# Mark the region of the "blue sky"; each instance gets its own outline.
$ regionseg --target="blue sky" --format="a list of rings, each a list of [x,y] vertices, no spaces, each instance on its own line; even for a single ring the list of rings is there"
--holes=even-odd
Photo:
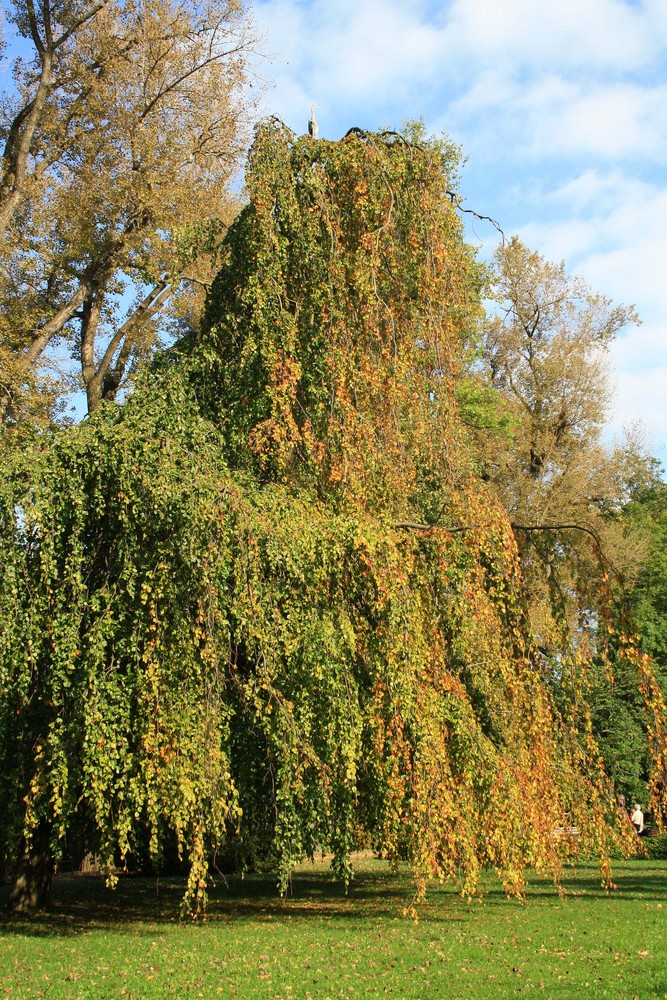
[[[317,102],[321,136],[337,140],[352,126],[374,129],[422,116],[431,132],[447,132],[468,157],[460,187],[469,207],[497,219],[507,234],[517,233],[532,248],[585,276],[593,287],[619,302],[636,304],[643,325],[625,331],[612,350],[613,388],[609,419],[613,434],[641,420],[651,452],[667,466],[667,0],[429,0],[260,0],[252,5],[265,56],[257,60],[257,73],[266,83],[260,110],[279,115],[293,130],[304,132],[311,103]],[[478,223],[471,234],[489,253],[497,237],[491,227]]]

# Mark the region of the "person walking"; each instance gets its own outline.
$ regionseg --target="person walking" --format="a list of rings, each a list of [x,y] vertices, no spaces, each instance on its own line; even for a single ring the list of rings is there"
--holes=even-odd
[[[642,834],[644,830],[644,816],[640,804],[636,803],[630,819],[635,828],[638,835]]]

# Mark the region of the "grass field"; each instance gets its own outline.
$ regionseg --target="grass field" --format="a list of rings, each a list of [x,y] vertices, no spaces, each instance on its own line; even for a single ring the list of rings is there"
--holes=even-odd
[[[113,893],[94,877],[63,877],[55,880],[52,910],[28,920],[3,916],[0,925],[0,1000],[4,998],[201,998],[233,997],[289,1000],[312,997],[481,998],[524,996],[547,998],[605,997],[619,999],[667,997],[667,862],[636,861],[616,864],[615,877],[620,890],[608,897],[600,887],[596,866],[584,865],[566,879],[567,895],[562,899],[546,881],[533,879],[525,904],[507,900],[496,882],[488,878],[483,901],[465,902],[453,888],[434,888],[416,923],[401,914],[411,895],[409,878],[370,858],[362,858],[349,896],[332,883],[324,864],[300,868],[288,899],[278,899],[272,881],[256,876],[231,880],[212,891],[208,919],[201,926],[178,922],[178,908],[183,889],[181,881],[126,878]],[[1,886],[0,904],[6,903],[7,886]]]

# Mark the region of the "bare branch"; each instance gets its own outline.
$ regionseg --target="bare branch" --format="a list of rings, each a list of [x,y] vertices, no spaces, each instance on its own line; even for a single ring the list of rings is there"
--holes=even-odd
[[[100,0],[76,19],[72,23],[53,43],[53,48],[58,49],[78,30],[111,2],[111,0]]]
[[[122,342],[126,344],[132,339],[132,334],[156,312],[171,294],[172,286],[170,281],[163,281],[153,288],[127,320],[117,330],[110,341],[93,377],[86,383],[90,410],[94,409],[100,399],[103,382],[109,370],[115,354]],[[127,357],[116,372],[118,385],[122,376]],[[90,404],[91,399],[95,400],[91,408]],[[129,357],[129,350],[125,352]]]
[[[215,54],[204,60],[198,62],[176,78],[157,93],[149,102],[138,117],[138,121],[143,121],[160,101],[170,93],[177,89],[182,83],[208,66],[240,51],[240,46],[236,48]]]
[[[419,522],[403,521],[393,523],[393,528],[420,531],[442,530],[450,534],[472,531],[494,526],[489,523],[478,523],[466,525],[444,525],[436,522],[431,524]],[[586,533],[594,539],[601,552],[602,544],[599,534],[589,527],[578,524],[543,524],[527,525],[510,522],[511,528],[515,531],[533,532],[538,531],[559,531],[576,530]]]
[[[32,365],[42,354],[52,339],[58,334],[81,307],[93,289],[93,283],[88,277],[84,276],[76,290],[65,305],[61,307],[49,321],[39,328],[34,339],[25,354],[25,360]]]
[[[46,46],[39,33],[36,15],[33,0],[26,0],[26,6],[28,14],[28,20],[30,29],[30,33],[37,52],[41,55],[44,53]]]
[[[2,182],[0,184],[0,229],[5,229],[25,193],[25,183],[30,150],[37,127],[51,89],[53,66],[53,52],[46,49],[43,55],[40,77],[36,93],[28,113],[23,108],[13,121],[3,156]]]
[[[443,525],[436,523],[431,524],[418,522],[406,521],[403,521],[392,524],[395,529],[402,529],[420,531],[442,530],[448,533],[457,533],[464,532],[478,528],[483,525],[463,525],[453,526]]]

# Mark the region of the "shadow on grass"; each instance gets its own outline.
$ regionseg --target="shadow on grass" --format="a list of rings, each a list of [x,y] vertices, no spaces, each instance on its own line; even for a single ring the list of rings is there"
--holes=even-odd
[[[595,862],[582,863],[576,869],[565,872],[561,881],[562,896],[551,879],[545,876],[529,876],[526,891],[526,902],[552,902],[557,905],[563,900],[613,900],[623,903],[636,903],[642,900],[660,903],[667,900],[667,862],[649,863],[642,861],[617,863],[611,870],[615,888],[609,891],[604,888],[598,868]],[[508,898],[499,882],[495,881],[484,888],[484,902],[493,906],[507,906]]]
[[[268,876],[228,877],[224,883],[219,877],[210,892],[206,922],[260,922],[264,920],[322,920],[349,924],[397,918],[415,891],[407,872],[390,872],[384,862],[368,861],[357,871],[349,893],[320,865],[298,869],[287,897],[278,897],[275,879]],[[179,910],[186,880],[122,876],[115,892],[106,888],[100,876],[63,875],[54,879],[50,909],[30,916],[10,914],[7,909],[9,886],[0,884],[0,934],[57,937],[99,930],[118,930],[129,925],[146,925],[146,933],[154,933],[157,925],[172,925],[179,922]],[[611,894],[611,899],[632,903],[642,899],[656,901],[667,900],[667,862],[618,863],[614,875],[619,890]],[[454,885],[430,889],[422,916],[431,923],[450,923],[465,920],[467,906]],[[602,886],[596,864],[590,863],[566,873],[562,883],[567,897],[593,899],[609,898]],[[527,902],[550,900],[559,905],[558,891],[546,877],[532,877],[527,890]],[[493,907],[521,906],[520,902],[508,900],[500,884],[489,875],[482,888],[485,905]]]
[[[320,867],[312,872],[300,870],[293,880],[289,893],[282,899],[278,894],[275,877],[258,875],[217,877],[209,895],[206,922],[273,919],[338,919],[363,921],[369,918],[394,917],[401,911],[410,895],[410,880],[402,875],[388,876],[386,868],[381,872],[361,872],[354,880],[349,893]],[[121,876],[116,890],[108,890],[100,876],[73,874],[54,878],[49,909],[32,915],[16,915],[7,910],[9,886],[0,886],[0,934],[67,935],[100,928],[113,929],[128,924],[178,924],[180,906],[186,885],[185,879]]]

